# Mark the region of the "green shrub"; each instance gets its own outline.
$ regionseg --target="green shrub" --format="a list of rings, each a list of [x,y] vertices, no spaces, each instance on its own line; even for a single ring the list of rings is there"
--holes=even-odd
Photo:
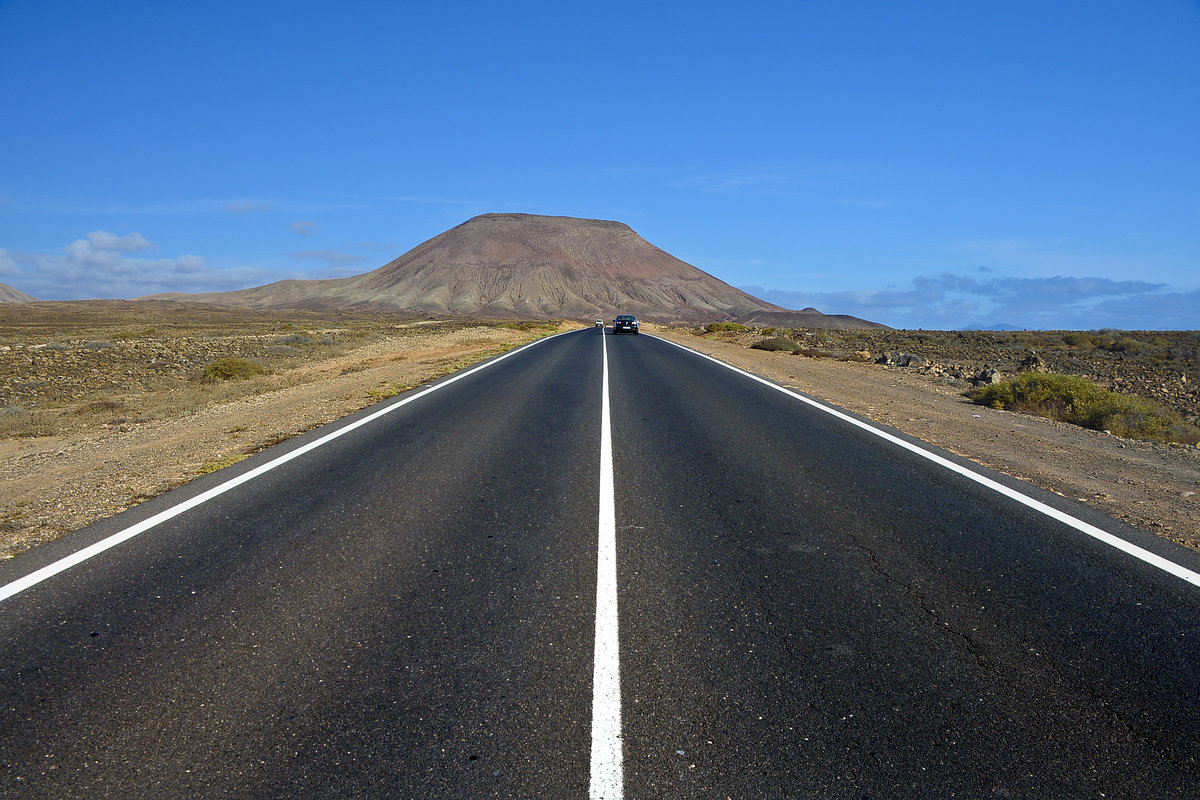
[[[737,332],[750,330],[747,326],[738,323],[730,322],[721,322],[719,323],[711,323],[707,325],[705,329],[708,333],[727,332]]]
[[[74,413],[77,415],[92,414],[101,414],[119,412],[126,410],[126,406],[122,401],[107,399],[101,400],[93,401],[75,409]]]
[[[751,345],[751,349],[757,349],[769,351],[784,351],[793,352],[799,348],[799,344],[793,340],[783,337],[775,337],[756,342]]]
[[[266,374],[267,370],[260,365],[240,358],[227,357],[213,361],[206,366],[201,377],[201,381],[207,383],[213,383],[235,379],[247,379],[259,375]]]
[[[284,346],[307,345],[313,344],[313,338],[304,334],[291,334],[273,337],[269,342],[270,346]]]
[[[1113,342],[1107,347],[1110,351],[1125,353],[1132,355],[1140,355],[1152,352],[1155,350],[1154,346],[1131,337],[1125,336],[1121,336]]]
[[[968,394],[975,402],[998,409],[1027,413],[1067,422],[1092,429],[1109,431],[1118,436],[1164,442],[1179,442],[1194,444],[1200,441],[1200,429],[1186,422],[1178,413],[1141,398],[1108,391],[1081,377],[1049,373],[1027,373],[1016,378],[972,391]]]

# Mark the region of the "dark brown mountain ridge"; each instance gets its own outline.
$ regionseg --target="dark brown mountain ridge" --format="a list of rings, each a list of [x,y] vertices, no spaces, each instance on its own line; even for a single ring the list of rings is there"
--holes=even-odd
[[[631,313],[655,323],[736,321],[783,326],[825,328],[884,327],[852,317],[822,314],[814,309],[791,311],[760,300],[655,247],[622,222],[510,213],[479,215],[429,240],[374,271],[348,278],[323,280],[290,280],[238,291],[189,295],[161,295],[157,297],[243,307],[405,311],[487,317],[609,319],[617,313]]]

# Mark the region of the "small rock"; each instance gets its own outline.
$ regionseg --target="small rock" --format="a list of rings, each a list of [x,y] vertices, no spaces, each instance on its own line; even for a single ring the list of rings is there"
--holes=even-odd
[[[1043,358],[1035,351],[1030,351],[1020,363],[1018,367],[1018,372],[1047,372],[1047,365]]]
[[[1003,376],[998,369],[991,367],[986,367],[969,380],[976,385],[991,385],[999,383],[1003,380]]]
[[[901,352],[888,352],[876,359],[876,363],[882,364],[887,366],[906,367],[921,367],[926,365],[926,361],[922,358],[911,353]]]

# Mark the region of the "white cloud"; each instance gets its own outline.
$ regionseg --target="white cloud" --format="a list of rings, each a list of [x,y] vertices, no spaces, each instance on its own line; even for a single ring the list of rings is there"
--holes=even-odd
[[[290,224],[292,229],[297,235],[308,236],[319,227],[315,221],[295,221]]]
[[[1196,291],[1182,292],[1166,284],[1095,277],[1056,276],[1043,278],[1004,277],[981,280],[971,276],[948,273],[913,277],[908,286],[880,289],[821,292],[788,291],[751,286],[743,288],[750,293],[788,308],[815,307],[827,314],[848,314],[902,328],[953,329],[1002,323],[1032,329],[1087,330],[1101,328],[1140,329],[1194,329],[1200,326]]]
[[[153,249],[156,247],[141,234],[136,232],[121,236],[104,231],[96,231],[88,234],[88,241],[95,249],[114,250],[125,252],[135,252]]]
[[[0,275],[9,276],[14,276],[19,274],[19,268],[17,263],[6,249],[0,248]]]
[[[122,260],[121,253],[137,252],[151,249],[155,247],[139,233],[133,233],[121,236],[104,231],[96,231],[88,234],[87,238],[74,241],[65,248],[68,259],[79,264],[102,265],[114,265]]]
[[[281,276],[274,270],[258,268],[213,268],[201,255],[189,254],[165,258],[148,258],[135,255],[158,248],[140,233],[120,235],[100,230],[67,244],[59,253],[14,253],[0,249],[0,274],[21,277],[22,287],[37,297],[48,299],[127,298],[170,292],[198,292],[228,290],[269,282]]]

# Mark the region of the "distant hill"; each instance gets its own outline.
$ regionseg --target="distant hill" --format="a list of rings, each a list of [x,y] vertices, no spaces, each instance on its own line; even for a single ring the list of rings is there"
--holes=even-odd
[[[778,311],[756,312],[740,318],[736,321],[744,324],[765,327],[788,327],[803,328],[848,329],[888,328],[889,326],[879,323],[870,322],[850,315],[830,315],[822,313],[814,308],[809,307],[798,311],[782,309]]]
[[[978,325],[961,328],[962,331],[982,331],[1005,332],[1024,330],[1022,327],[1006,323],[995,323],[985,326]]]
[[[0,283],[0,303],[22,303],[37,302],[35,298],[5,283]]]
[[[348,278],[321,280],[290,280],[239,291],[190,295],[159,295],[155,297],[244,307],[406,311],[467,316],[583,319],[629,313],[657,322],[749,321],[753,323],[813,327],[878,327],[873,323],[844,316],[830,317],[811,309],[797,313],[758,299],[655,247],[622,222],[522,214],[483,214],[441,234],[374,271]]]

